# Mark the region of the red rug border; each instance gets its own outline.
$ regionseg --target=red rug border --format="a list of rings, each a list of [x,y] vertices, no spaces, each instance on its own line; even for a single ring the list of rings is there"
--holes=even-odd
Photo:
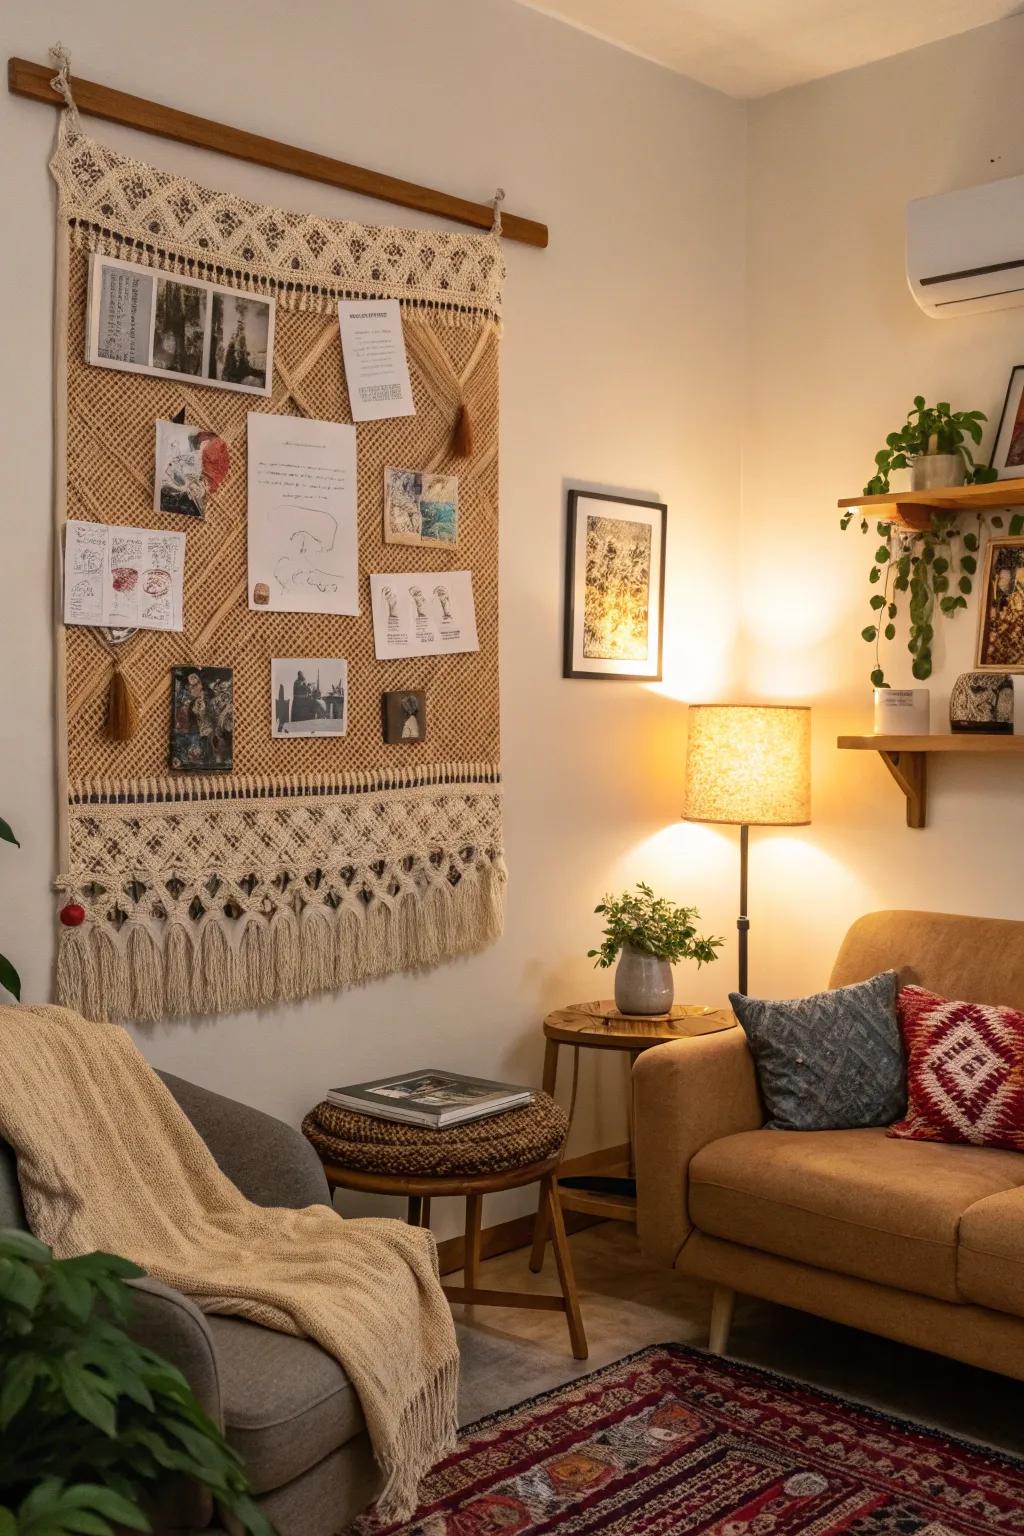
[[[716,1354],[700,1347],[673,1340],[644,1346],[620,1358],[459,1427],[459,1446],[436,1464],[440,1467],[457,1461],[464,1450],[463,1442],[515,1415],[539,1405],[562,1392],[582,1386],[648,1355],[666,1352],[732,1370],[784,1390],[795,1389],[811,1394],[841,1409],[852,1410],[870,1420],[914,1436],[938,1440],[958,1451],[979,1454],[1024,1476],[1024,1455],[1017,1456],[1000,1448],[882,1410],[861,1401],[815,1385],[812,1381],[787,1375],[729,1356]]]

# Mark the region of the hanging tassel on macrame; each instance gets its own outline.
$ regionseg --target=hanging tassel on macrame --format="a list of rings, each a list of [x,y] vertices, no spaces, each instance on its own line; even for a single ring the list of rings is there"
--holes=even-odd
[[[463,400],[460,404],[454,422],[451,440],[451,450],[456,457],[465,458],[471,456],[474,450],[474,436],[471,417],[467,403]]]
[[[130,685],[122,672],[119,657],[115,654],[108,688],[104,732],[108,739],[118,742],[127,742],[133,738],[138,728],[139,720],[138,704]]]

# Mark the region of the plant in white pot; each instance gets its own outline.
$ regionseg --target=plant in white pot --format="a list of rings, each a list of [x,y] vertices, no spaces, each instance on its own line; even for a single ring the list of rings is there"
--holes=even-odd
[[[886,446],[875,455],[876,473],[864,488],[865,496],[890,492],[890,476],[893,471],[910,468],[914,491],[993,481],[998,477],[995,468],[976,464],[968,440],[976,446],[982,441],[982,424],[987,418],[979,411],[952,411],[948,401],[928,406],[923,396],[917,395],[903,427],[887,435]]]
[[[655,897],[651,887],[641,882],[634,893],[627,892],[617,898],[606,896],[594,911],[606,919],[601,947],[587,951],[598,967],[607,968],[618,960],[615,978],[615,1003],[621,1014],[647,1016],[669,1012],[674,996],[672,965],[684,959],[694,959],[699,966],[717,959],[716,950],[725,942],[721,939],[698,936],[695,925],[700,913],[696,908],[681,906],[668,899]]]

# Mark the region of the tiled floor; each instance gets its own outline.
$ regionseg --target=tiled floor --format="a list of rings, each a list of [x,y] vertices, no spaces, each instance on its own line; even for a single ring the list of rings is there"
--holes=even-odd
[[[633,1231],[621,1223],[605,1223],[574,1235],[571,1242],[590,1348],[589,1361],[572,1361],[563,1317],[556,1312],[456,1307],[463,1356],[462,1420],[466,1423],[602,1366],[648,1344],[672,1340],[705,1345],[711,1292],[703,1285],[648,1266],[640,1255]],[[729,1352],[741,1359],[901,1416],[1019,1453],[1024,1452],[1024,1384],[754,1299],[739,1300]],[[528,1270],[528,1252],[520,1251],[489,1260],[482,1266],[481,1283],[486,1288],[555,1289],[554,1266],[549,1253],[543,1274],[534,1278]]]

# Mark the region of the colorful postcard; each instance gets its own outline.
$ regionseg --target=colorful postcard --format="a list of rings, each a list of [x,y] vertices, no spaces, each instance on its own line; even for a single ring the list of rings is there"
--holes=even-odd
[[[458,476],[387,467],[384,472],[384,511],[383,534],[385,543],[414,545],[441,544],[453,547],[458,543]]]
[[[231,668],[179,666],[171,669],[172,713],[170,747],[170,766],[173,771],[195,773],[228,773],[233,767],[233,673]]]
[[[343,736],[347,733],[348,665],[347,660],[335,658],[289,658],[271,660],[271,682],[272,704],[271,728],[273,737]]]
[[[158,420],[156,424],[154,495],[154,511],[179,514],[199,519],[204,518],[208,493],[215,491],[226,477],[229,465],[229,451],[223,439],[213,432],[178,421]]]

